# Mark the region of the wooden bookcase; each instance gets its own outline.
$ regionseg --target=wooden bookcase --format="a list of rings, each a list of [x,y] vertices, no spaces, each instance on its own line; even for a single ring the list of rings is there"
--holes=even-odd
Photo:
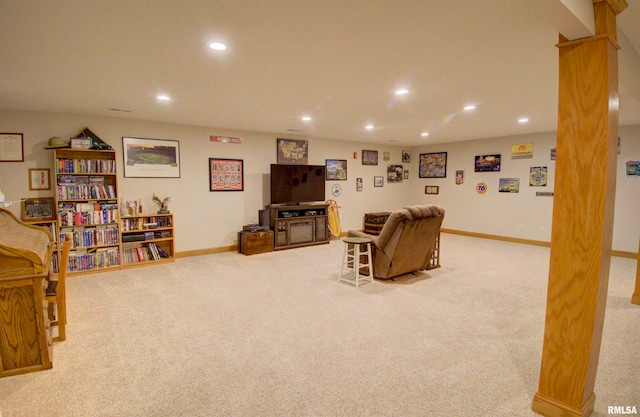
[[[173,214],[141,214],[139,215],[130,215],[121,217],[122,250],[122,267],[133,267],[146,265],[154,263],[175,262],[174,239],[173,231],[174,223]]]
[[[54,150],[55,200],[60,239],[68,235],[72,240],[68,272],[74,273],[108,269],[120,266],[120,240],[118,194],[115,150],[96,150],[63,148]]]

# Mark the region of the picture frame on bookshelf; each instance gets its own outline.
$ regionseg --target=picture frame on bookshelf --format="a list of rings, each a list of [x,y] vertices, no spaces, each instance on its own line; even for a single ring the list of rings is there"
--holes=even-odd
[[[54,201],[54,197],[46,197],[44,198],[28,198],[22,201],[22,217],[23,221],[30,221],[51,220],[55,220]]]
[[[308,140],[303,140],[289,139],[277,138],[277,164],[308,164]]]
[[[43,169],[33,168],[28,169],[29,181],[29,190],[51,190],[51,182],[50,169],[48,168]]]
[[[23,133],[0,133],[0,162],[24,162],[24,152]]]
[[[180,178],[180,156],[179,141],[175,140],[153,139],[123,137],[124,177],[151,178]]]
[[[419,155],[419,178],[446,178],[447,152],[436,152],[432,153],[424,153]]]
[[[209,158],[209,173],[210,191],[244,191],[244,179],[243,160],[239,159],[213,158]]]

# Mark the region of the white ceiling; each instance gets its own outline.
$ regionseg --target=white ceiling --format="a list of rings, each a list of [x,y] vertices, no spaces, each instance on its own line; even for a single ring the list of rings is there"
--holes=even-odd
[[[105,0],[0,0],[0,109],[50,111],[109,116],[212,127],[211,134],[220,134],[218,128],[272,133],[276,137],[309,137],[409,145],[409,146],[556,130],[557,116],[558,27],[534,12],[533,2],[558,3],[562,0]],[[620,34],[620,125],[640,123],[640,0],[627,0],[630,6],[618,18]],[[229,48],[222,53],[211,50],[208,43],[222,40]],[[394,91],[403,86],[411,91],[406,96],[394,96]],[[156,94],[170,94],[171,102],[158,102]],[[478,105],[472,113],[461,110],[467,104]],[[530,117],[528,125],[516,123],[519,117]],[[369,132],[363,128],[367,122],[377,126]],[[314,118],[309,122],[300,121],[304,113]],[[431,133],[427,139],[419,135],[424,131]]]

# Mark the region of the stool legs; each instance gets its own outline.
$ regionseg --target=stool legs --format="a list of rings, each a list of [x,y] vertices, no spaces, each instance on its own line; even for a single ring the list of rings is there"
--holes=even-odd
[[[371,249],[369,243],[355,243],[345,242],[345,250],[343,254],[343,261],[338,279],[338,283],[342,281],[355,284],[356,288],[358,288],[361,282],[373,282]],[[361,273],[366,267],[366,274]]]

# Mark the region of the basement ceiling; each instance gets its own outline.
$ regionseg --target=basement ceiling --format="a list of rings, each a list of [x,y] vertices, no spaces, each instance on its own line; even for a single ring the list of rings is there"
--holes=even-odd
[[[223,129],[263,132],[279,137],[303,138],[307,137],[413,146],[556,130],[557,121],[558,23],[548,22],[534,11],[541,4],[558,6],[562,0],[188,0],[125,0],[103,1],[79,0],[0,0],[0,51],[0,109],[59,112],[116,117],[211,127],[211,134]],[[620,50],[620,125],[640,123],[640,0],[628,0],[629,6],[618,18]],[[223,42],[228,48],[219,52],[208,47],[211,42]],[[399,89],[409,90],[405,95],[394,94]],[[475,105],[475,110],[463,110],[466,105]],[[157,100],[160,93],[171,100]]]

